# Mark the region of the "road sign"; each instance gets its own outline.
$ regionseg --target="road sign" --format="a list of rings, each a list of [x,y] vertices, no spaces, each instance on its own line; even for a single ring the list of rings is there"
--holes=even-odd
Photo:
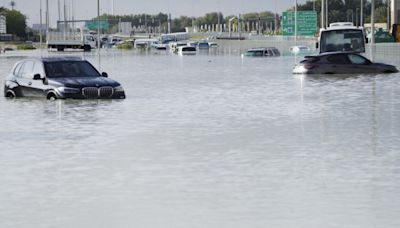
[[[297,14],[297,25],[298,23],[297,34],[299,36],[313,36],[316,34],[317,30],[317,13],[314,11],[298,11]],[[286,11],[288,12],[283,12],[282,17],[282,23],[283,35],[286,36],[294,36],[295,34],[295,13],[292,11]]]
[[[85,23],[85,27],[89,29],[90,30],[97,30],[98,26],[98,22],[96,21],[86,21]],[[109,23],[106,21],[100,21],[100,29],[108,29],[109,27]]]

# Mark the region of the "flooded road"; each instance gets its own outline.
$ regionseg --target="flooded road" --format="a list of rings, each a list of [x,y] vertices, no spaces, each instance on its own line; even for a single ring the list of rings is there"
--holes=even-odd
[[[141,227],[145,228],[164,227],[252,228],[271,227],[293,228],[328,227],[367,228],[371,227],[396,228],[400,225],[400,74],[331,76],[292,76],[291,70],[295,62],[294,57],[264,58],[242,58],[236,53],[217,53],[182,56],[156,53],[120,52],[109,50],[101,55],[101,69],[124,86],[128,99],[121,101],[90,100],[86,101],[55,101],[23,99],[8,100],[0,96],[0,228],[29,227]],[[0,78],[2,81],[17,60],[37,54],[28,52],[17,52],[0,57]],[[98,58],[94,53],[84,57],[98,67]]]

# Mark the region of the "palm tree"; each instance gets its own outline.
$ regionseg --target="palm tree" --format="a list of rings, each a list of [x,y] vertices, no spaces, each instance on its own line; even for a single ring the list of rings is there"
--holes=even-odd
[[[11,1],[10,4],[10,5],[12,8],[13,11],[15,6],[16,6],[16,2],[15,1]]]

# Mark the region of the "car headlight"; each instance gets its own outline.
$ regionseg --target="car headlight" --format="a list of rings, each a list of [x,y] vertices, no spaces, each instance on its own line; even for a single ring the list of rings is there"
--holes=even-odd
[[[57,90],[62,93],[79,93],[80,91],[79,89],[67,87],[59,87]]]
[[[118,87],[114,87],[114,92],[124,92],[124,90],[122,86],[116,86]]]

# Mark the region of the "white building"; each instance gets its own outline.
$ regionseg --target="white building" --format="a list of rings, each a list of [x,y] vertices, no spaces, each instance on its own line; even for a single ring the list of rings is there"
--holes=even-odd
[[[6,28],[6,17],[4,15],[0,15],[0,34],[5,34],[7,33]]]

